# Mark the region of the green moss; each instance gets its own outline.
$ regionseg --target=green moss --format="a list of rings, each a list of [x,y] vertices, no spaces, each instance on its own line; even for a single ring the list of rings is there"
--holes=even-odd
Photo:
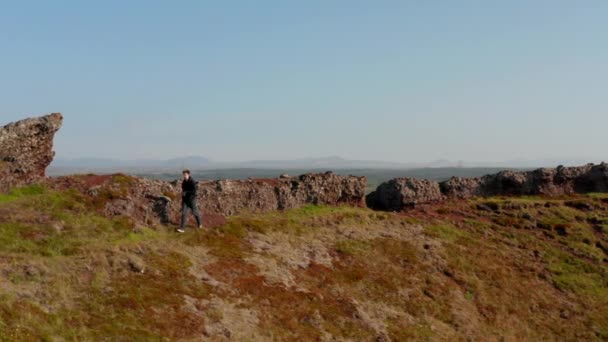
[[[308,205],[303,207],[289,210],[285,212],[289,218],[301,221],[305,221],[308,219],[320,219],[320,218],[335,219],[334,223],[351,222],[357,222],[361,223],[369,218],[376,218],[378,214],[368,209],[346,206],[330,206]],[[389,218],[385,213],[380,213],[381,218]]]
[[[448,208],[447,208],[441,207],[443,208],[438,208],[436,211],[437,213],[441,215],[445,215],[450,213],[450,209]]]
[[[18,253],[28,255],[38,255],[48,257],[64,255],[72,255],[78,252],[79,248],[86,242],[81,239],[67,236],[56,231],[52,228],[44,225],[32,225],[13,223],[8,224],[0,224],[0,243],[1,241],[0,251],[7,253]]]
[[[36,187],[14,191],[8,201],[0,202],[0,211],[10,215],[0,219],[0,271],[7,282],[0,292],[0,340],[190,340],[199,338],[204,325],[228,318],[220,309],[201,304],[213,297],[256,312],[259,329],[276,340],[321,340],[321,329],[338,339],[373,340],[379,335],[361,319],[358,309],[366,312],[380,324],[384,324],[391,340],[458,340],[467,323],[458,319],[457,314],[474,315],[476,332],[498,339],[503,334],[529,340],[575,339],[573,332],[584,332],[599,339],[608,338],[608,274],[597,242],[607,245],[600,229],[606,214],[603,204],[592,214],[594,219],[578,219],[582,211],[566,208],[554,199],[549,207],[530,206],[525,208],[535,220],[567,225],[567,234],[548,239],[539,229],[513,229],[513,225],[498,225],[491,222],[492,217],[518,218],[519,203],[527,200],[495,198],[501,209],[500,213],[468,209],[475,201],[455,203],[444,209],[455,215],[440,217],[432,210],[427,217],[414,209],[411,217],[359,208],[314,206],[264,214],[246,214],[230,218],[224,226],[178,234],[144,227],[133,230],[133,221],[127,217],[108,219],[98,215],[88,197],[73,191],[58,192]],[[251,256],[285,267],[286,259],[272,250],[256,254],[247,238],[251,232],[268,235],[269,242],[283,248],[305,248],[310,237],[323,244],[332,260],[331,266],[316,264],[311,255],[307,268],[280,267],[275,271],[292,276],[298,288],[270,283],[261,268],[252,265]],[[127,261],[135,254],[145,265],[145,273],[133,272]],[[577,319],[564,320],[559,316],[565,302],[573,305]],[[45,272],[26,274],[23,269],[32,264]],[[350,228],[360,233],[344,240],[343,228]],[[223,285],[210,286],[204,272]],[[306,258],[301,249],[286,258]],[[420,236],[418,226],[410,227],[413,222],[421,225],[425,236]],[[454,299],[456,293],[465,297],[466,303]],[[391,233],[379,235],[377,229]],[[36,296],[27,296],[35,288]]]
[[[327,206],[312,205],[308,205],[294,210],[289,214],[300,216],[317,216],[326,215],[335,212],[338,208]]]
[[[561,289],[571,291],[583,295],[588,295],[602,299],[608,303],[608,289],[606,285],[608,281],[608,271],[603,267],[597,266],[561,251],[551,248],[545,257],[549,265],[549,269],[553,276],[553,280],[556,286]]]
[[[210,254],[223,258],[236,259],[242,259],[250,249],[250,247],[243,238],[243,234],[241,230],[235,231],[218,229],[207,233],[201,233],[196,231],[188,232],[185,234],[183,242],[190,247],[203,246],[209,249]]]
[[[95,339],[159,340],[168,337],[175,339],[194,338],[200,334],[203,322],[201,317],[184,309],[182,305],[185,295],[198,300],[207,296],[208,288],[186,271],[192,265],[187,257],[177,252],[153,253],[144,256],[144,261],[151,271],[140,274],[116,274],[107,279],[107,285],[101,288],[93,288],[83,300],[81,309],[88,313],[81,323],[90,329],[89,337]]]
[[[31,185],[29,186],[16,188],[12,189],[9,193],[5,194],[0,194],[0,203],[6,202],[10,202],[18,200],[24,198],[29,198],[35,196],[44,194],[47,190],[46,188],[40,185]]]
[[[0,194],[0,203],[14,203],[26,208],[34,209],[52,215],[56,218],[58,218],[67,211],[85,211],[87,208],[87,198],[83,195],[75,190],[59,191],[52,190],[40,185],[34,185],[15,189],[7,194]]]
[[[524,222],[520,218],[507,216],[498,216],[500,217],[496,217],[492,218],[492,221],[500,226],[517,228],[521,228],[524,226]]]
[[[448,224],[436,224],[434,225],[425,226],[424,229],[425,233],[429,235],[440,239],[449,242],[454,242],[461,238],[466,237],[467,233],[462,230]]]
[[[371,247],[375,252],[380,254],[391,262],[398,264],[414,264],[419,262],[419,251],[412,245],[408,242],[389,238],[376,238],[371,243]],[[363,246],[369,249],[369,246]]]
[[[425,222],[419,218],[413,217],[398,217],[398,218],[403,224],[410,225],[415,225],[422,224]]]
[[[135,231],[130,231],[124,240],[119,240],[119,242],[125,241],[127,242],[136,244],[141,242],[154,240],[159,238],[160,233],[158,231],[151,229],[147,227],[142,227]]]
[[[128,175],[122,174],[116,174],[112,176],[112,182],[123,186],[127,186],[131,185],[135,182],[134,178]]]
[[[586,196],[591,198],[598,199],[607,199],[608,197],[608,193],[590,193],[586,194]]]
[[[371,246],[367,241],[364,241],[349,239],[338,241],[335,245],[335,249],[336,251],[345,255],[358,255],[363,254],[369,250]]]
[[[396,325],[389,325],[389,334],[392,339],[396,341],[430,341],[434,340],[435,333],[429,324],[423,323],[418,324]]]
[[[219,228],[222,232],[228,234],[236,236],[240,238],[244,238],[247,234],[248,231],[251,231],[260,233],[264,233],[268,231],[269,226],[273,225],[274,222],[271,220],[263,218],[257,218],[250,216],[244,217],[238,217],[230,219],[227,224]]]
[[[0,302],[0,340],[5,341],[52,341],[58,336],[63,336],[69,339],[75,339],[78,335],[80,329],[72,327],[62,320],[60,315],[47,312],[37,305],[27,300],[17,300],[5,297]]]
[[[102,188],[99,192],[98,199],[98,203],[99,201],[101,205],[109,201],[117,199],[124,198],[128,195],[128,188],[126,187],[121,187],[119,188],[107,186]]]
[[[68,228],[64,231],[58,231],[48,225],[13,223],[0,224],[0,252],[9,253],[16,253],[28,255],[37,255],[49,257],[64,255],[72,255],[79,252],[81,248],[87,245],[87,241],[97,241],[101,235],[105,236],[108,234],[101,234],[93,237],[90,233],[100,227],[93,228],[90,232],[82,231],[86,228],[80,226]]]

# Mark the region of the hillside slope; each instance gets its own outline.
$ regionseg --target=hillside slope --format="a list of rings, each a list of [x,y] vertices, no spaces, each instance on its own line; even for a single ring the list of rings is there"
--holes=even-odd
[[[322,340],[456,340],[543,340],[570,339],[599,340],[608,338],[608,195],[590,194],[557,198],[527,197],[472,199],[420,206],[401,214],[378,212],[363,208],[311,206],[280,212],[235,215],[222,225],[176,235],[169,226],[152,228],[136,225],[127,217],[106,218],[93,198],[74,190],[58,191],[34,184],[0,196],[0,340],[64,339],[69,340],[103,339],[108,340],[160,339],[181,340]]]

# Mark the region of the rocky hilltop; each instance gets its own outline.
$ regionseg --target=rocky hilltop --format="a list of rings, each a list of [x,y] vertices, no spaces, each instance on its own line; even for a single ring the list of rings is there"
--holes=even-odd
[[[583,166],[573,167],[559,166],[555,169],[543,168],[531,171],[502,171],[496,174],[475,178],[465,178],[455,177],[443,182],[438,182],[408,178],[397,178],[381,184],[378,188],[367,197],[367,205],[371,208],[384,210],[397,211],[423,203],[439,202],[448,199],[464,199],[472,197],[538,195],[552,196],[579,193],[608,192],[608,164],[602,163],[598,165],[588,164]]]
[[[315,204],[367,206],[374,209],[396,211],[412,207],[418,204],[438,202],[448,199],[463,199],[480,196],[525,195],[546,195],[551,196],[577,193],[608,192],[608,164],[603,163],[598,165],[591,164],[575,167],[542,168],[534,171],[505,171],[476,178],[463,178],[455,177],[443,182],[406,178],[397,178],[384,183],[365,197],[366,177],[340,176],[330,172],[272,179],[223,180],[199,182],[198,206],[204,214],[211,215],[229,216],[244,212],[263,212],[294,208],[309,204]],[[46,180],[49,186],[57,189],[76,188],[96,199],[106,214],[110,216],[127,216],[148,224],[173,222],[177,219],[180,208],[180,182],[167,182],[122,175],[104,176],[87,175],[55,178]],[[57,113],[38,118],[26,119],[0,128],[0,192],[5,192],[11,187],[40,181],[55,154],[52,150],[54,136],[61,126],[63,117]]]
[[[57,112],[43,117],[26,119],[12,123],[0,128],[0,192],[5,192],[11,187],[31,183],[44,177],[46,169],[54,158],[53,144],[54,134],[62,127],[63,116]]]
[[[223,217],[245,212],[258,213],[295,208],[309,204],[326,205],[338,205],[345,204],[364,207],[366,177],[340,176],[328,171],[327,173],[307,174],[295,177],[283,177],[275,179],[257,179],[202,181],[198,183],[197,205],[206,220],[223,222]],[[94,175],[84,175],[53,178],[46,182],[52,188],[60,190],[67,189],[77,189],[89,195],[99,204],[107,217],[126,216],[148,225],[162,224],[179,222],[181,203],[181,183],[177,181],[171,182],[141,178],[119,174],[102,176]]]
[[[198,205],[203,214],[228,216],[243,212],[263,212],[294,208],[309,204],[327,204],[331,205],[346,204],[357,206],[364,206],[365,190],[367,182],[365,177],[350,176],[346,177],[327,172],[318,174],[307,174],[295,177],[286,176],[275,179],[259,179],[204,181],[199,183]],[[56,189],[77,189],[92,196],[107,216],[126,216],[147,224],[166,223],[177,220],[179,216],[181,187],[178,182],[167,182],[123,175],[82,175],[80,176],[60,177],[43,180],[47,185]],[[51,163],[54,155],[52,149],[54,136],[61,126],[63,118],[61,114],[55,113],[43,117],[27,119],[6,125],[0,129],[0,192],[6,192],[12,187],[41,181],[44,176],[46,167]]]
[[[176,235],[166,223],[177,223],[180,204],[180,181],[168,182],[123,175],[74,175],[40,180],[52,155],[52,137],[62,118],[58,115],[24,121],[2,129],[3,186],[20,185],[0,195],[0,341],[78,340],[277,341],[476,341],[608,341],[608,193],[577,194],[606,191],[606,164],[519,172],[508,171],[473,179],[453,178],[445,182],[400,178],[384,183],[366,199],[371,207],[387,210],[413,209],[397,213],[363,209],[366,178],[326,173],[268,179],[202,181],[198,184],[199,202],[206,228]],[[501,195],[541,194],[559,196],[505,197]]]

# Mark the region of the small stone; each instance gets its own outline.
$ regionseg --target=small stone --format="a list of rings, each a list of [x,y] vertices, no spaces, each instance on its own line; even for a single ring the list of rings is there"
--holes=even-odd
[[[24,274],[29,278],[33,278],[38,277],[41,275],[41,271],[35,266],[31,265],[28,265],[24,266]]]
[[[128,262],[129,265],[132,271],[139,273],[144,273],[145,271],[145,265],[142,259],[136,256],[133,255],[129,257]]]
[[[53,222],[51,226],[53,229],[54,230],[59,233],[60,232],[64,230],[64,223],[62,222]]]
[[[132,230],[133,233],[138,234],[143,234],[144,227],[137,225],[139,226],[135,226]]]

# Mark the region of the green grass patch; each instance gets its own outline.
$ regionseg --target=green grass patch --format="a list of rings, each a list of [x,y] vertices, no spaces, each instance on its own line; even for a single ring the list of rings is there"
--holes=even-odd
[[[349,239],[338,241],[335,245],[335,250],[340,253],[346,255],[361,255],[365,253],[370,250],[371,246],[369,242],[365,241]]]
[[[65,256],[76,254],[85,249],[101,248],[124,241],[142,241],[151,234],[145,231],[144,235],[134,233],[130,230],[124,229],[120,221],[112,221],[101,217],[81,215],[72,216],[68,215],[69,219],[60,231],[48,224],[36,224],[8,223],[0,224],[0,252],[7,253],[16,253],[28,255],[38,255],[48,257],[64,255]]]
[[[300,208],[292,209],[289,214],[297,216],[316,216],[314,217],[323,216],[335,212],[339,209],[335,207],[326,206],[312,205],[307,205]]]
[[[134,178],[128,175],[122,174],[116,174],[112,176],[112,182],[123,186],[127,186],[131,185],[135,182]]]
[[[407,264],[411,265],[419,262],[419,252],[413,245],[408,242],[390,238],[376,238],[371,243],[371,248],[377,253],[381,254],[393,263],[402,265]]]
[[[455,242],[460,239],[467,236],[467,233],[461,229],[460,229],[448,224],[435,224],[433,225],[429,225],[424,227],[424,232],[430,236],[438,238],[441,240],[449,242]]]
[[[72,231],[59,232],[50,226],[44,225],[25,224],[17,223],[7,223],[5,224],[0,224],[0,252],[5,253],[15,253],[27,255],[38,255],[47,257],[60,256],[69,256],[77,253],[89,243],[98,242],[98,237],[88,236],[88,239],[82,232]]]
[[[145,254],[144,261],[151,271],[142,274],[130,273],[113,275],[107,280],[108,284],[101,288],[91,288],[87,296],[81,301],[79,309],[87,312],[76,324],[88,327],[86,336],[90,339],[127,340],[161,340],[165,338],[177,339],[192,338],[200,335],[203,321],[201,317],[183,308],[184,295],[197,299],[205,298],[209,292],[208,287],[189,274],[188,269],[192,264],[187,257],[176,251]]]
[[[0,203],[11,202],[20,199],[44,194],[47,190],[46,188],[40,185],[31,185],[29,186],[16,188],[12,189],[9,193],[5,194],[0,194]]]
[[[592,297],[596,300],[600,300],[608,304],[608,273],[605,267],[593,264],[556,249],[550,249],[545,258],[548,263],[548,269],[552,274],[552,278],[555,285],[559,289],[576,293],[580,295]]]
[[[183,234],[135,226],[131,217],[103,218],[86,196],[75,191],[58,192],[38,185],[16,189],[0,198],[0,210],[9,214],[0,225],[0,278],[4,275],[5,284],[0,291],[0,340],[200,340],[204,325],[230,319],[219,307],[210,307],[203,300],[219,298],[226,303],[238,303],[238,308],[255,310],[259,320],[258,328],[270,340],[318,340],[323,329],[337,339],[378,340],[378,333],[366,323],[361,311],[383,326],[391,340],[458,340],[464,331],[473,331],[472,339],[496,338],[507,329],[522,340],[576,339],[574,334],[583,331],[586,337],[608,338],[608,272],[603,259],[605,205],[595,201],[596,211],[588,213],[564,206],[563,201],[532,199],[494,198],[459,202],[443,210],[459,214],[440,221],[432,210],[429,217],[418,211],[411,211],[417,218],[359,208],[310,205],[302,208],[259,214],[250,213],[229,218],[225,225],[200,231],[190,230]],[[272,249],[261,254],[262,259],[278,263],[277,274],[292,276],[299,289],[268,281],[266,269],[248,259],[256,253],[247,239],[251,233],[268,234],[269,242],[286,249],[286,241],[307,246],[309,236],[329,251],[332,266],[311,262],[317,251],[299,250],[279,255]],[[526,223],[546,222],[550,230],[512,228],[524,211],[529,213]],[[475,203],[497,202],[501,211],[469,210]],[[131,180],[118,178],[111,187],[119,191]],[[311,259],[307,267],[292,267],[290,262]],[[568,309],[575,319],[560,319],[560,310]],[[214,286],[204,273],[225,285]],[[350,230],[357,232],[348,239],[341,233]],[[132,262],[146,266],[142,274]],[[500,225],[490,222],[495,217],[503,218]],[[467,327],[469,315],[476,326]],[[559,224],[566,234],[556,233]]]
[[[61,336],[70,340],[76,340],[80,333],[81,329],[73,327],[64,320],[60,314],[47,312],[37,305],[28,300],[22,299],[18,300],[4,296],[0,296],[0,340],[5,341],[55,341],[57,336]]]
[[[430,324],[424,323],[418,323],[416,324],[410,324],[404,325],[400,324],[390,325],[389,328],[389,334],[392,339],[396,341],[433,341],[436,334],[433,330]]]
[[[590,198],[599,199],[608,199],[608,193],[589,193],[585,195]]]
[[[88,201],[86,197],[77,191],[72,189],[64,191],[58,191],[52,190],[40,185],[32,185],[27,187],[17,188],[12,190],[7,194],[0,194],[0,204],[8,204],[13,203],[22,208],[28,208],[50,214],[57,218],[61,218],[61,215],[68,211],[86,211],[89,209],[87,205]]]

